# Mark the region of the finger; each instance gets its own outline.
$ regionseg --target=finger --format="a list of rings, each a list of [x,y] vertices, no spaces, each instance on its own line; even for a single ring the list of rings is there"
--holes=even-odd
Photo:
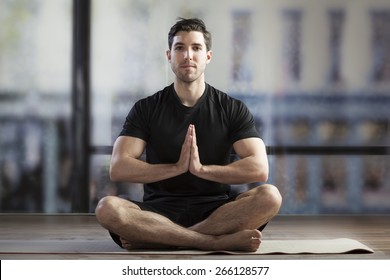
[[[193,126],[192,132],[192,136],[191,153],[191,159],[195,161],[195,162],[199,161],[199,155],[197,143],[195,128],[195,126]]]
[[[187,130],[187,136],[186,134],[187,137],[192,135],[192,125],[189,125],[188,129]]]
[[[192,130],[191,126],[189,126],[184,140],[183,146],[190,146],[192,141]]]
[[[192,125],[192,136],[193,140],[192,142],[193,146],[197,146],[196,134],[195,127],[196,126]]]

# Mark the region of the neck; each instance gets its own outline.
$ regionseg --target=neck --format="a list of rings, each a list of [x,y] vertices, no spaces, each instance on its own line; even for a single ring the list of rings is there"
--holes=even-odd
[[[188,107],[192,107],[196,104],[203,94],[205,89],[205,84],[204,80],[200,82],[197,82],[187,83],[179,81],[175,81],[174,86],[176,92],[182,104]]]

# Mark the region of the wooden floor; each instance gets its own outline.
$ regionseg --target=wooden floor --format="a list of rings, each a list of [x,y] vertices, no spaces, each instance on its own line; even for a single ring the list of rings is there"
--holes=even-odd
[[[242,256],[222,255],[197,255],[193,256],[167,255],[131,255],[67,254],[52,254],[0,253],[0,259],[130,259],[216,259],[343,259],[390,259],[390,216],[301,216],[281,215],[272,220],[263,232],[263,238],[279,240],[288,239],[316,239],[349,238],[355,239],[370,247],[376,252],[372,254],[341,254],[311,255],[307,254],[297,255],[246,255]],[[95,217],[91,215],[15,215],[0,214],[0,240],[55,240],[86,239],[105,240],[110,238],[107,232],[97,224]]]

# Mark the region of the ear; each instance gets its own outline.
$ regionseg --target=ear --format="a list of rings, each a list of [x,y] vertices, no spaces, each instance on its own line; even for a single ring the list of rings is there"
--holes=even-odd
[[[171,50],[167,50],[166,53],[167,58],[170,63],[171,60]]]
[[[209,51],[208,51],[206,55],[207,59],[206,62],[207,64],[210,63],[212,56],[213,52],[212,54],[212,50],[211,50]]]

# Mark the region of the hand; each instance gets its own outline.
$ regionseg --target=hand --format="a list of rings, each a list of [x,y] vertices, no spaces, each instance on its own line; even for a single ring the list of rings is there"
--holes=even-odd
[[[193,125],[190,125],[187,131],[185,139],[183,143],[180,156],[178,161],[176,164],[180,174],[187,172],[189,169],[191,153],[192,141],[192,135]]]
[[[195,126],[190,124],[190,128],[192,126],[191,133],[192,142],[191,145],[191,150],[189,166],[189,171],[194,175],[195,175],[199,174],[202,168],[202,163],[201,165],[198,149],[196,135]]]

